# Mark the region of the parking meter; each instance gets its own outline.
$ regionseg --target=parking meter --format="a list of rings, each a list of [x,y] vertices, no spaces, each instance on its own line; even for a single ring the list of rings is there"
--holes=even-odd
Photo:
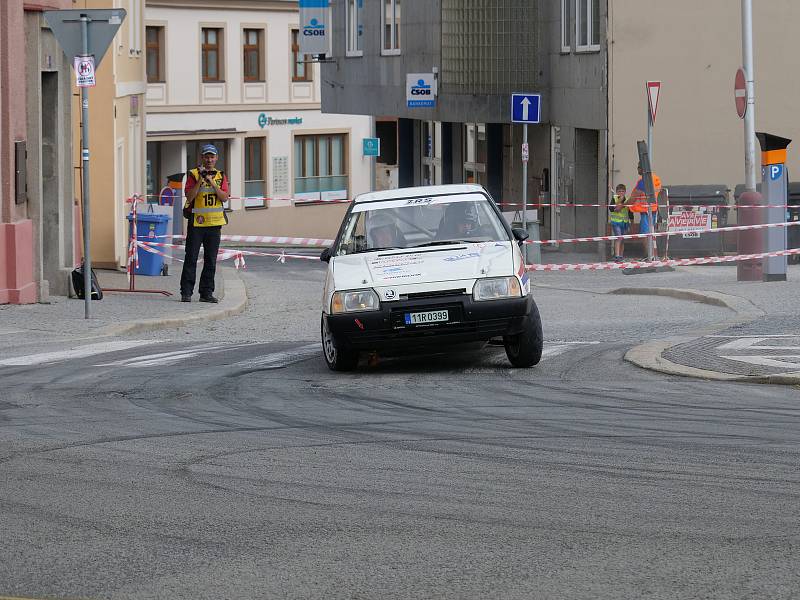
[[[762,149],[762,184],[761,189],[764,203],[770,207],[764,209],[765,223],[786,223],[786,206],[788,202],[788,178],[785,165],[788,145],[792,142],[789,139],[761,132],[756,134]],[[785,281],[787,272],[787,256],[765,258],[763,264],[763,281]],[[764,247],[766,252],[786,250],[787,246],[787,227],[782,227],[764,228]]]

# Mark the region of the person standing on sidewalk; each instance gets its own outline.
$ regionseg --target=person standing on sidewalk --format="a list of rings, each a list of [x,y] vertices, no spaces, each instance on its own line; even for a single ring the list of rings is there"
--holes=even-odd
[[[609,205],[609,219],[611,226],[612,235],[617,236],[625,235],[629,232],[630,216],[630,212],[627,203],[626,195],[627,189],[623,183],[616,186],[616,192],[613,197],[613,203]],[[614,254],[612,257],[613,262],[623,262],[624,239],[616,239],[614,242]]]
[[[206,144],[201,147],[201,164],[188,173],[185,188],[186,201],[184,207],[184,213],[189,219],[185,249],[185,260],[182,271],[180,284],[181,302],[191,302],[196,278],[197,261],[201,245],[204,253],[204,261],[198,288],[201,302],[217,303],[218,299],[214,295],[217,254],[220,244],[222,226],[228,223],[223,204],[229,197],[228,181],[225,173],[217,169],[218,151],[214,145]]]

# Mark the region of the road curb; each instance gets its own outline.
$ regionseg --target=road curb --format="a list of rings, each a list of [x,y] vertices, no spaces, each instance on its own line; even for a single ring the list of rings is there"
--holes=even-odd
[[[122,325],[107,327],[98,332],[98,336],[114,336],[181,327],[193,323],[223,319],[243,312],[247,304],[247,294],[245,285],[235,269],[227,267],[221,269],[222,278],[224,285],[224,296],[218,305],[203,306],[203,308],[193,310],[184,316],[170,317],[129,322]]]
[[[727,308],[734,312],[736,316],[732,319],[714,325],[701,331],[702,335],[651,341],[632,348],[625,354],[624,359],[642,368],[667,374],[720,381],[758,383],[785,385],[800,385],[800,372],[762,376],[744,376],[697,368],[671,362],[662,356],[665,351],[674,346],[690,342],[726,329],[733,326],[748,323],[767,314],[747,299],[725,293],[687,289],[664,288],[618,288],[607,293],[622,295],[653,295],[697,302]]]

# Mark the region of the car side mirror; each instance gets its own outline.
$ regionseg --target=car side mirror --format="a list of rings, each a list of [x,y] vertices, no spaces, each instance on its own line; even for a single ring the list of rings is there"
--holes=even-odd
[[[330,261],[331,257],[331,249],[329,248],[325,248],[322,252],[320,256],[320,260],[327,263]]]
[[[522,228],[513,228],[512,233],[515,239],[519,242],[525,241],[529,236],[528,232]]]

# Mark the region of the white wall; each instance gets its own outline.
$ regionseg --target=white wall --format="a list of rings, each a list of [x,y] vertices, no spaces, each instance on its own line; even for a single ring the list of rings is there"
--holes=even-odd
[[[264,136],[266,140],[266,165],[267,195],[272,196],[272,157],[283,156],[289,157],[289,192],[293,190],[294,168],[293,135],[319,133],[347,133],[349,137],[348,173],[349,197],[370,190],[370,162],[361,156],[363,137],[371,137],[370,118],[365,116],[322,114],[320,110],[320,65],[307,65],[313,70],[312,83],[291,82],[291,29],[300,23],[297,11],[180,9],[148,6],[146,14],[147,25],[165,26],[165,84],[148,84],[147,117],[148,140],[172,140],[179,142],[200,137],[231,140],[226,163],[233,196],[241,196],[244,190],[244,137]],[[220,27],[224,28],[224,84],[204,84],[201,80],[201,27]],[[265,84],[244,84],[242,74],[242,29],[264,27]],[[302,118],[302,124],[273,125],[259,126],[259,117],[262,113],[275,119]],[[163,161],[175,161],[168,155],[177,153],[178,144],[166,144],[162,149]],[[202,133],[213,129],[227,130],[219,133]],[[193,165],[197,157],[187,157],[189,165]]]

